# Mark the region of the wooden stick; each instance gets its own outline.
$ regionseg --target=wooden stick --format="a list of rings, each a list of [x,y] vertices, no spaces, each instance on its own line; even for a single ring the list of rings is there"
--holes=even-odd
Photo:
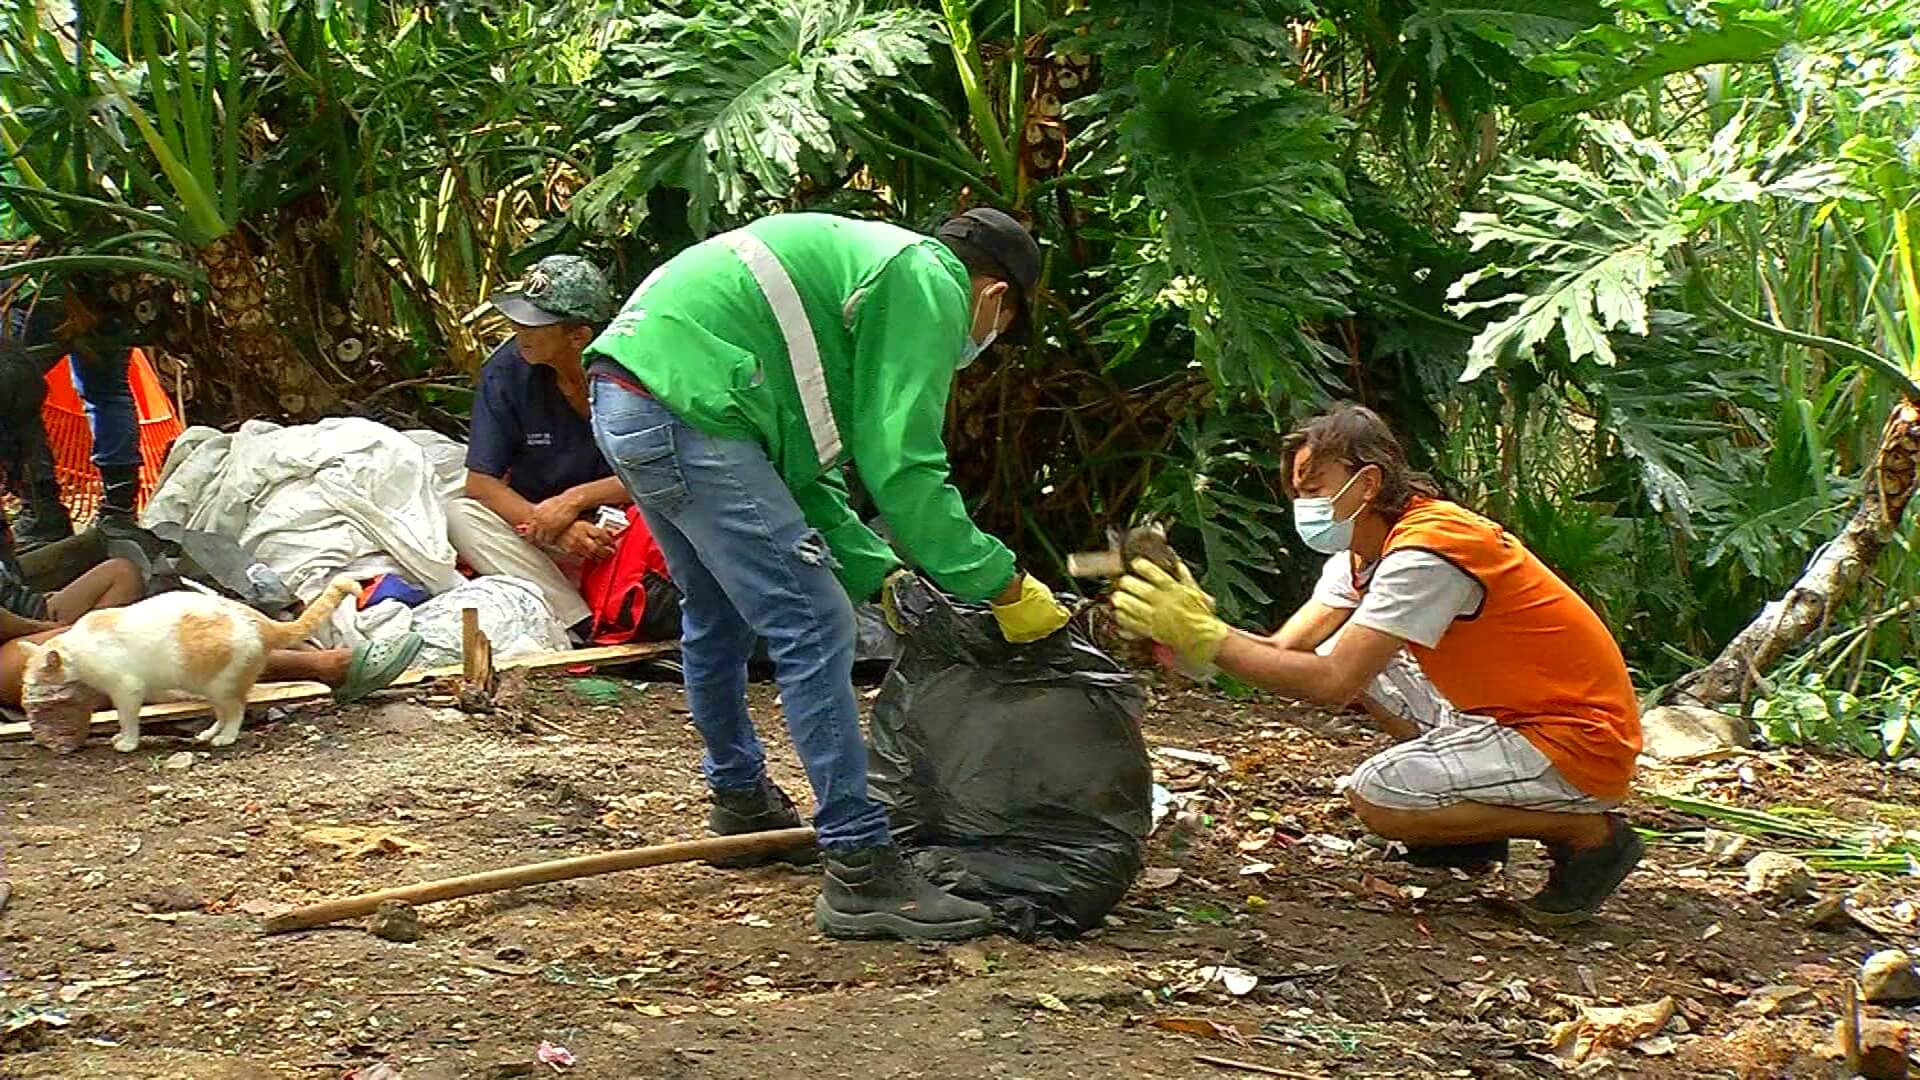
[[[497,662],[496,671],[524,669],[532,674],[578,666],[591,667],[673,653],[679,649],[678,642],[628,644],[536,654]],[[249,696],[247,705],[297,704],[331,698],[332,688],[317,682],[259,683]],[[141,710],[142,721],[160,721],[198,717],[211,713],[205,701],[150,704]],[[448,666],[410,671],[394,681],[388,689],[398,689],[463,675],[463,666]],[[24,723],[0,724],[0,742],[30,739],[29,727]],[[110,710],[94,713],[90,723],[96,728],[117,726],[117,715]]]
[[[479,619],[480,611],[476,608],[464,608],[462,612],[463,648],[463,665],[462,676],[465,692],[483,697],[491,696],[495,685],[495,672],[492,656],[491,643],[480,626]]]
[[[687,841],[524,865],[386,889],[307,906],[265,919],[264,931],[271,934],[314,927],[372,913],[383,902],[393,900],[419,905],[523,886],[681,862],[759,854],[793,848],[812,842],[816,836],[811,828],[795,828]]]

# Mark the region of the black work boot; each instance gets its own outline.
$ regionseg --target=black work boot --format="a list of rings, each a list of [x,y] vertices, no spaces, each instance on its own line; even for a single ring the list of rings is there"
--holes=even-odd
[[[1542,926],[1565,926],[1578,924],[1591,918],[1637,864],[1644,853],[1644,845],[1636,833],[1618,815],[1606,814],[1610,834],[1607,841],[1596,847],[1578,850],[1559,845],[1547,846],[1553,861],[1546,886],[1537,894],[1520,905],[1522,914],[1529,921]]]
[[[25,505],[14,522],[15,542],[18,552],[25,553],[69,538],[74,535],[71,517],[61,500],[57,482],[50,477],[36,478],[23,500]]]
[[[1509,861],[1509,842],[1505,839],[1493,841],[1455,844],[1409,845],[1399,859],[1413,866],[1424,868],[1456,868],[1472,872],[1487,870],[1494,864]]]
[[[708,832],[716,837],[803,827],[794,804],[784,791],[769,779],[764,779],[759,786],[744,789],[710,790]],[[818,860],[818,849],[809,841],[805,846],[758,854],[734,856],[709,860],[708,865],[720,868],[734,869],[780,862],[796,865],[810,865]]]
[[[104,489],[98,519],[95,524],[105,540],[129,540],[145,548],[154,537],[138,525],[138,501],[140,485],[138,466],[102,466],[101,471]]]
[[[826,872],[822,893],[815,903],[816,924],[823,933],[834,938],[922,940],[959,940],[987,934],[991,928],[991,911],[986,905],[957,897],[927,880],[892,846],[826,852]]]

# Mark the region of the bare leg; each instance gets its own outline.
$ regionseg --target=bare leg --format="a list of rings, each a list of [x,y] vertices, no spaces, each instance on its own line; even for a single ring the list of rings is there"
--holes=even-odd
[[[262,675],[263,680],[278,682],[301,681],[319,682],[331,687],[339,687],[345,683],[353,651],[346,649],[326,650],[276,650],[269,653]]]
[[[1378,835],[1412,845],[1457,844],[1476,843],[1511,838],[1526,838],[1579,850],[1596,847],[1607,842],[1612,831],[1604,813],[1568,813],[1517,809],[1467,801],[1433,810],[1403,810],[1376,806],[1349,790],[1348,799],[1366,826]]]
[[[48,597],[48,616],[53,621],[67,626],[89,611],[124,606],[138,600],[144,595],[144,583],[139,570],[132,562],[122,559],[113,559],[94,567],[64,588]]]

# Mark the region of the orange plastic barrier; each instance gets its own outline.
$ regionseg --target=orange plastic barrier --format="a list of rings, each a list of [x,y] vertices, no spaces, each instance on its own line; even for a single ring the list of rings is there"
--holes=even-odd
[[[47,391],[42,417],[64,503],[77,524],[91,520],[97,511],[103,491],[102,479],[91,461],[92,437],[83,402],[73,386],[70,358],[64,358],[46,375]],[[138,441],[142,458],[139,500],[143,506],[158,480],[167,452],[185,427],[147,355],[141,349],[133,349],[128,374],[138,421]]]

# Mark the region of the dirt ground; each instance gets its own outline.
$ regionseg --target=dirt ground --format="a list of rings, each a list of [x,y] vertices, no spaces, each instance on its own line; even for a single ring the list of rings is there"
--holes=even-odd
[[[226,1078],[775,1077],[1553,1076],[1565,1071],[1549,1037],[1584,1008],[1674,1002],[1677,1016],[1634,1048],[1594,1051],[1578,1073],[1652,1077],[1833,1075],[1820,1051],[1858,961],[1912,928],[1911,879],[1820,877],[1821,893],[1855,891],[1882,928],[1806,929],[1803,902],[1774,905],[1745,893],[1740,865],[1714,865],[1695,838],[1670,836],[1701,824],[1638,801],[1634,822],[1658,831],[1647,860],[1595,924],[1545,935],[1519,922],[1507,897],[1534,889],[1544,871],[1537,847],[1521,843],[1504,877],[1417,870],[1381,859],[1333,789],[1334,778],[1381,743],[1351,722],[1281,705],[1158,688],[1145,728],[1149,744],[1223,756],[1226,762],[1156,758],[1156,774],[1187,803],[1153,835],[1146,873],[1103,931],[1076,942],[993,940],[951,947],[827,942],[811,929],[812,876],[676,865],[423,907],[424,936],[409,945],[378,939],[358,925],[262,938],[256,915],[273,907],[477,869],[699,836],[704,811],[694,735],[679,686],[600,678],[537,680],[526,693],[534,724],[461,713],[427,692],[352,708],[257,715],[236,747],[206,754],[179,735],[155,734],[131,757],[97,742],[65,759],[20,742],[0,746],[4,875],[12,890],[0,934],[0,1077]],[[1646,785],[1758,806],[1791,801],[1863,816],[1915,801],[1920,779],[1891,768],[1776,752],[1644,776]],[[778,779],[798,797],[806,791],[767,686],[754,695]],[[543,1041],[571,1051],[571,1067],[534,1063]],[[348,856],[317,841],[360,837],[372,850]],[[1809,993],[1751,992],[1788,983]]]

